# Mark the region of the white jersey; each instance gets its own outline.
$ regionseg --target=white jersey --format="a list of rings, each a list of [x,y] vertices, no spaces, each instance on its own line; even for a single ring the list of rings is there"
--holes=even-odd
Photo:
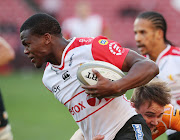
[[[180,48],[176,47],[175,47],[168,45],[167,48],[160,53],[156,61],[156,63],[159,67],[160,73],[156,76],[160,79],[166,82],[167,82],[171,89],[172,97],[172,99],[171,104],[176,108],[180,109]]]
[[[83,20],[79,18],[73,17],[75,18],[70,18],[64,21],[62,25],[62,29],[64,33],[69,35],[69,37],[95,37],[101,35],[103,31],[104,26],[104,22],[102,17],[98,15],[91,15],[93,16],[89,16],[87,19]]]
[[[159,67],[160,72],[158,76],[157,77],[162,80],[168,83],[168,84],[171,89],[171,94],[172,96],[171,103],[175,108],[180,109],[180,48],[176,47],[175,47],[168,45],[167,48],[160,53],[156,61],[156,63]],[[169,135],[175,132],[174,130],[168,130],[166,131],[167,135]]]
[[[81,130],[86,140],[92,140],[93,137],[100,134],[105,136],[105,140],[113,140],[116,134],[124,125],[131,117],[137,114],[134,109],[124,95],[116,98],[104,98],[100,100],[96,98],[93,98],[86,94],[84,89],[82,89],[76,75],[77,70],[79,66],[83,63],[94,60],[97,60],[109,62],[115,65],[121,69],[125,58],[129,50],[121,47],[119,44],[104,37],[100,36],[96,38],[74,38],[68,45],[65,49],[62,56],[61,65],[59,66],[48,63],[44,72],[43,81],[44,85],[49,89],[60,102],[66,106]]]

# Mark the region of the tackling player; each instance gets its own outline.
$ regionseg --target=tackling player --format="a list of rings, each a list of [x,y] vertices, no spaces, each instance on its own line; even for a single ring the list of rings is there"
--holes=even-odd
[[[135,88],[131,98],[132,105],[135,109],[137,113],[141,114],[146,121],[147,124],[151,130],[153,139],[157,138],[159,136],[164,133],[167,129],[171,129],[175,130],[180,131],[180,117],[179,110],[174,110],[173,106],[170,103],[169,105],[171,96],[170,94],[170,90],[166,85],[166,83],[159,80],[154,80],[149,83],[143,86]],[[82,132],[79,130],[75,132],[76,133],[72,136],[71,140],[84,140]],[[93,138],[95,139],[92,140],[103,140],[104,136],[100,135]]]

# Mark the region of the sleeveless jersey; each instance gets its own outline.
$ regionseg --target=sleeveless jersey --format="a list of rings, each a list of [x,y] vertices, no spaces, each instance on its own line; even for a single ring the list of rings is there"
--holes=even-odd
[[[178,131],[180,131],[180,114],[179,110],[175,110],[173,106],[170,104],[168,105],[166,105],[165,108],[164,113],[162,119],[162,121],[157,125],[156,130],[152,135],[153,140],[154,139],[161,135],[162,134],[168,129],[172,129]]]
[[[119,44],[104,37],[100,36],[95,38],[73,38],[71,42],[68,44],[63,53],[60,66],[54,65],[48,63],[44,72],[43,79],[44,84],[64,106],[66,106],[79,127],[81,129],[86,140],[92,140],[93,137],[100,134],[105,136],[105,140],[113,140],[116,134],[131,117],[137,114],[134,109],[124,95],[116,98],[104,98],[100,100],[96,98],[93,98],[86,94],[84,89],[82,89],[80,84],[77,78],[76,73],[79,66],[84,63],[89,61],[96,60],[109,62],[113,64],[121,69],[125,58],[129,50],[125,48],[122,48]]]

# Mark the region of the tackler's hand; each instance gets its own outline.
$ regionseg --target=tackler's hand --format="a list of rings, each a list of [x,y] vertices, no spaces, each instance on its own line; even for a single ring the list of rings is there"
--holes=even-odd
[[[102,135],[98,135],[94,137],[93,136],[93,140],[103,140],[104,138],[104,136]]]

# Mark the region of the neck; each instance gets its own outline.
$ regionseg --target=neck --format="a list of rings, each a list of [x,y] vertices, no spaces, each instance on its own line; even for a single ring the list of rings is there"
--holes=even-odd
[[[149,56],[151,60],[156,61],[160,53],[167,47],[165,43],[160,44],[155,46],[154,47],[151,53],[149,53]]]
[[[51,63],[55,65],[60,65],[61,63],[62,55],[64,50],[69,43],[70,41],[65,39],[64,37],[58,39],[54,42],[53,46],[54,44],[53,50],[53,54],[54,58],[52,60],[51,58]]]

